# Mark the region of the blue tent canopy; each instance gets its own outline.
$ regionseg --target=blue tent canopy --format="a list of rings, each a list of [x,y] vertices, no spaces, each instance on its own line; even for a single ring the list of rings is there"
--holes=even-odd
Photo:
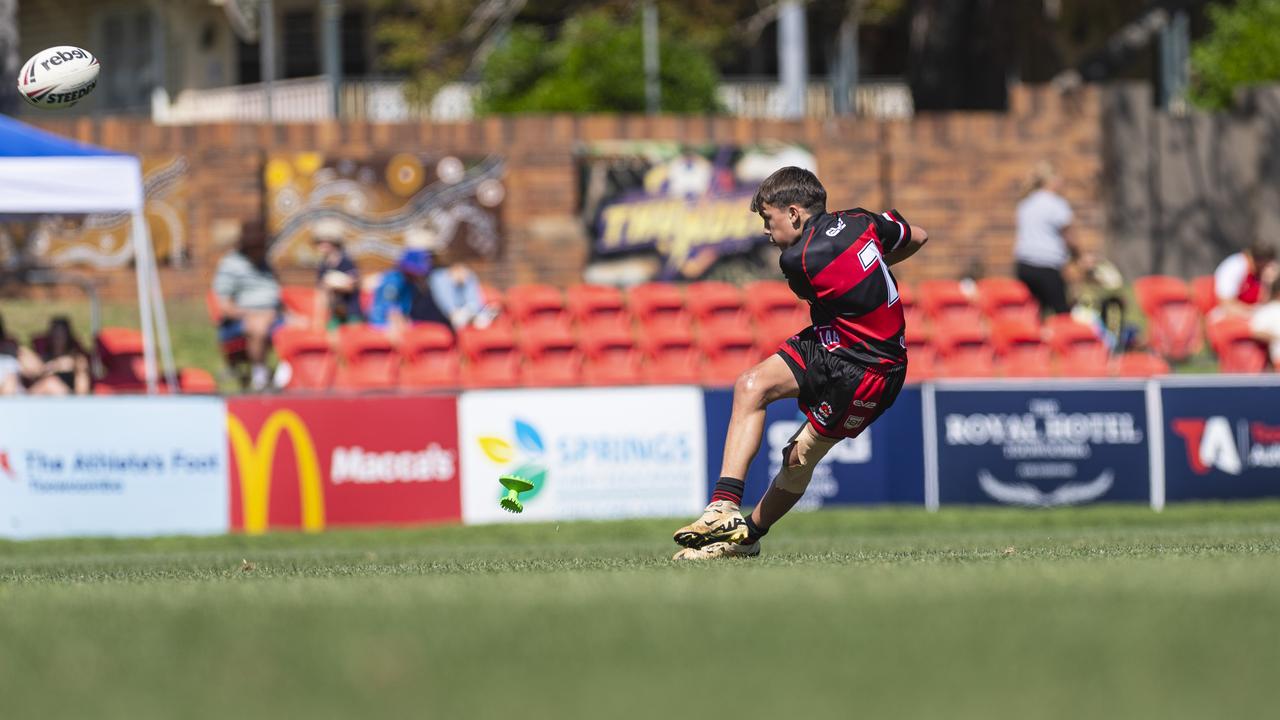
[[[62,137],[36,128],[4,115],[0,115],[0,157],[42,157],[121,156],[117,152]]]

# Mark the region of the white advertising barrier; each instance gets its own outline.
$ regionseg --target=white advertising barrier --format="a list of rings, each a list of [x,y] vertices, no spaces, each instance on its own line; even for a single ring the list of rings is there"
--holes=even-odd
[[[138,398],[15,398],[0,400],[0,536],[16,539],[81,536],[125,536],[226,533],[229,529],[226,423],[226,404],[215,398]]]
[[[679,516],[697,512],[705,505],[706,461],[703,391],[694,387],[649,387],[633,388],[497,391],[464,392],[459,401],[459,424],[462,465],[462,507],[464,523]],[[498,506],[504,491],[497,478],[510,472],[534,481],[535,489],[521,496],[525,511],[515,516]]]

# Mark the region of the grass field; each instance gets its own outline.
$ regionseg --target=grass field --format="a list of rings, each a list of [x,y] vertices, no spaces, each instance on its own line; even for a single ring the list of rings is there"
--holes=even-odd
[[[1280,703],[1280,503],[1173,508],[1159,515],[1140,507],[1113,507],[1055,511],[952,510],[933,515],[914,510],[832,511],[790,517],[771,534],[760,559],[693,566],[670,563],[672,521],[441,528],[192,539],[60,541],[0,544],[0,684],[5,717],[195,718],[401,717],[696,717],[1148,718],[1275,717]]]

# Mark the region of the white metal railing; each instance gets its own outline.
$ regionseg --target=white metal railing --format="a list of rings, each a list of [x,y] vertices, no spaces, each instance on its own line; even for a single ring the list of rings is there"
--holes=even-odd
[[[386,123],[425,120],[444,122],[472,119],[477,91],[475,85],[460,83],[447,84],[426,107],[407,101],[403,82],[396,80],[351,80],[340,84],[342,118]],[[219,88],[182,90],[172,99],[162,89],[152,98],[152,119],[159,124],[187,124],[211,122],[260,122],[268,120],[265,87],[260,83]],[[311,122],[332,119],[332,87],[325,77],[314,77],[275,81],[271,87],[271,115],[278,122]],[[728,114],[746,117],[779,118],[789,116],[781,87],[768,79],[723,81],[718,90],[718,98]],[[893,81],[867,81],[858,86],[854,97],[857,115],[885,119],[908,118],[914,113],[910,91],[905,83]],[[827,118],[835,114],[831,87],[824,82],[811,82],[807,87],[805,117]]]

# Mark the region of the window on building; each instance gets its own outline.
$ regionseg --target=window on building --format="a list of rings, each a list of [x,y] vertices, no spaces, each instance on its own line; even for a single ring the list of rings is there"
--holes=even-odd
[[[370,74],[370,67],[367,38],[367,14],[361,10],[344,13],[341,26],[342,66],[343,75],[347,77],[361,77]]]
[[[153,55],[153,18],[150,10],[133,8],[105,11],[97,17],[96,28],[97,41],[96,48],[102,68],[96,92],[99,107],[114,110],[144,110],[149,106],[151,93],[158,81],[157,64]]]
[[[283,77],[288,78],[309,77],[319,75],[321,71],[318,18],[315,9],[288,11],[283,14],[281,25]]]

